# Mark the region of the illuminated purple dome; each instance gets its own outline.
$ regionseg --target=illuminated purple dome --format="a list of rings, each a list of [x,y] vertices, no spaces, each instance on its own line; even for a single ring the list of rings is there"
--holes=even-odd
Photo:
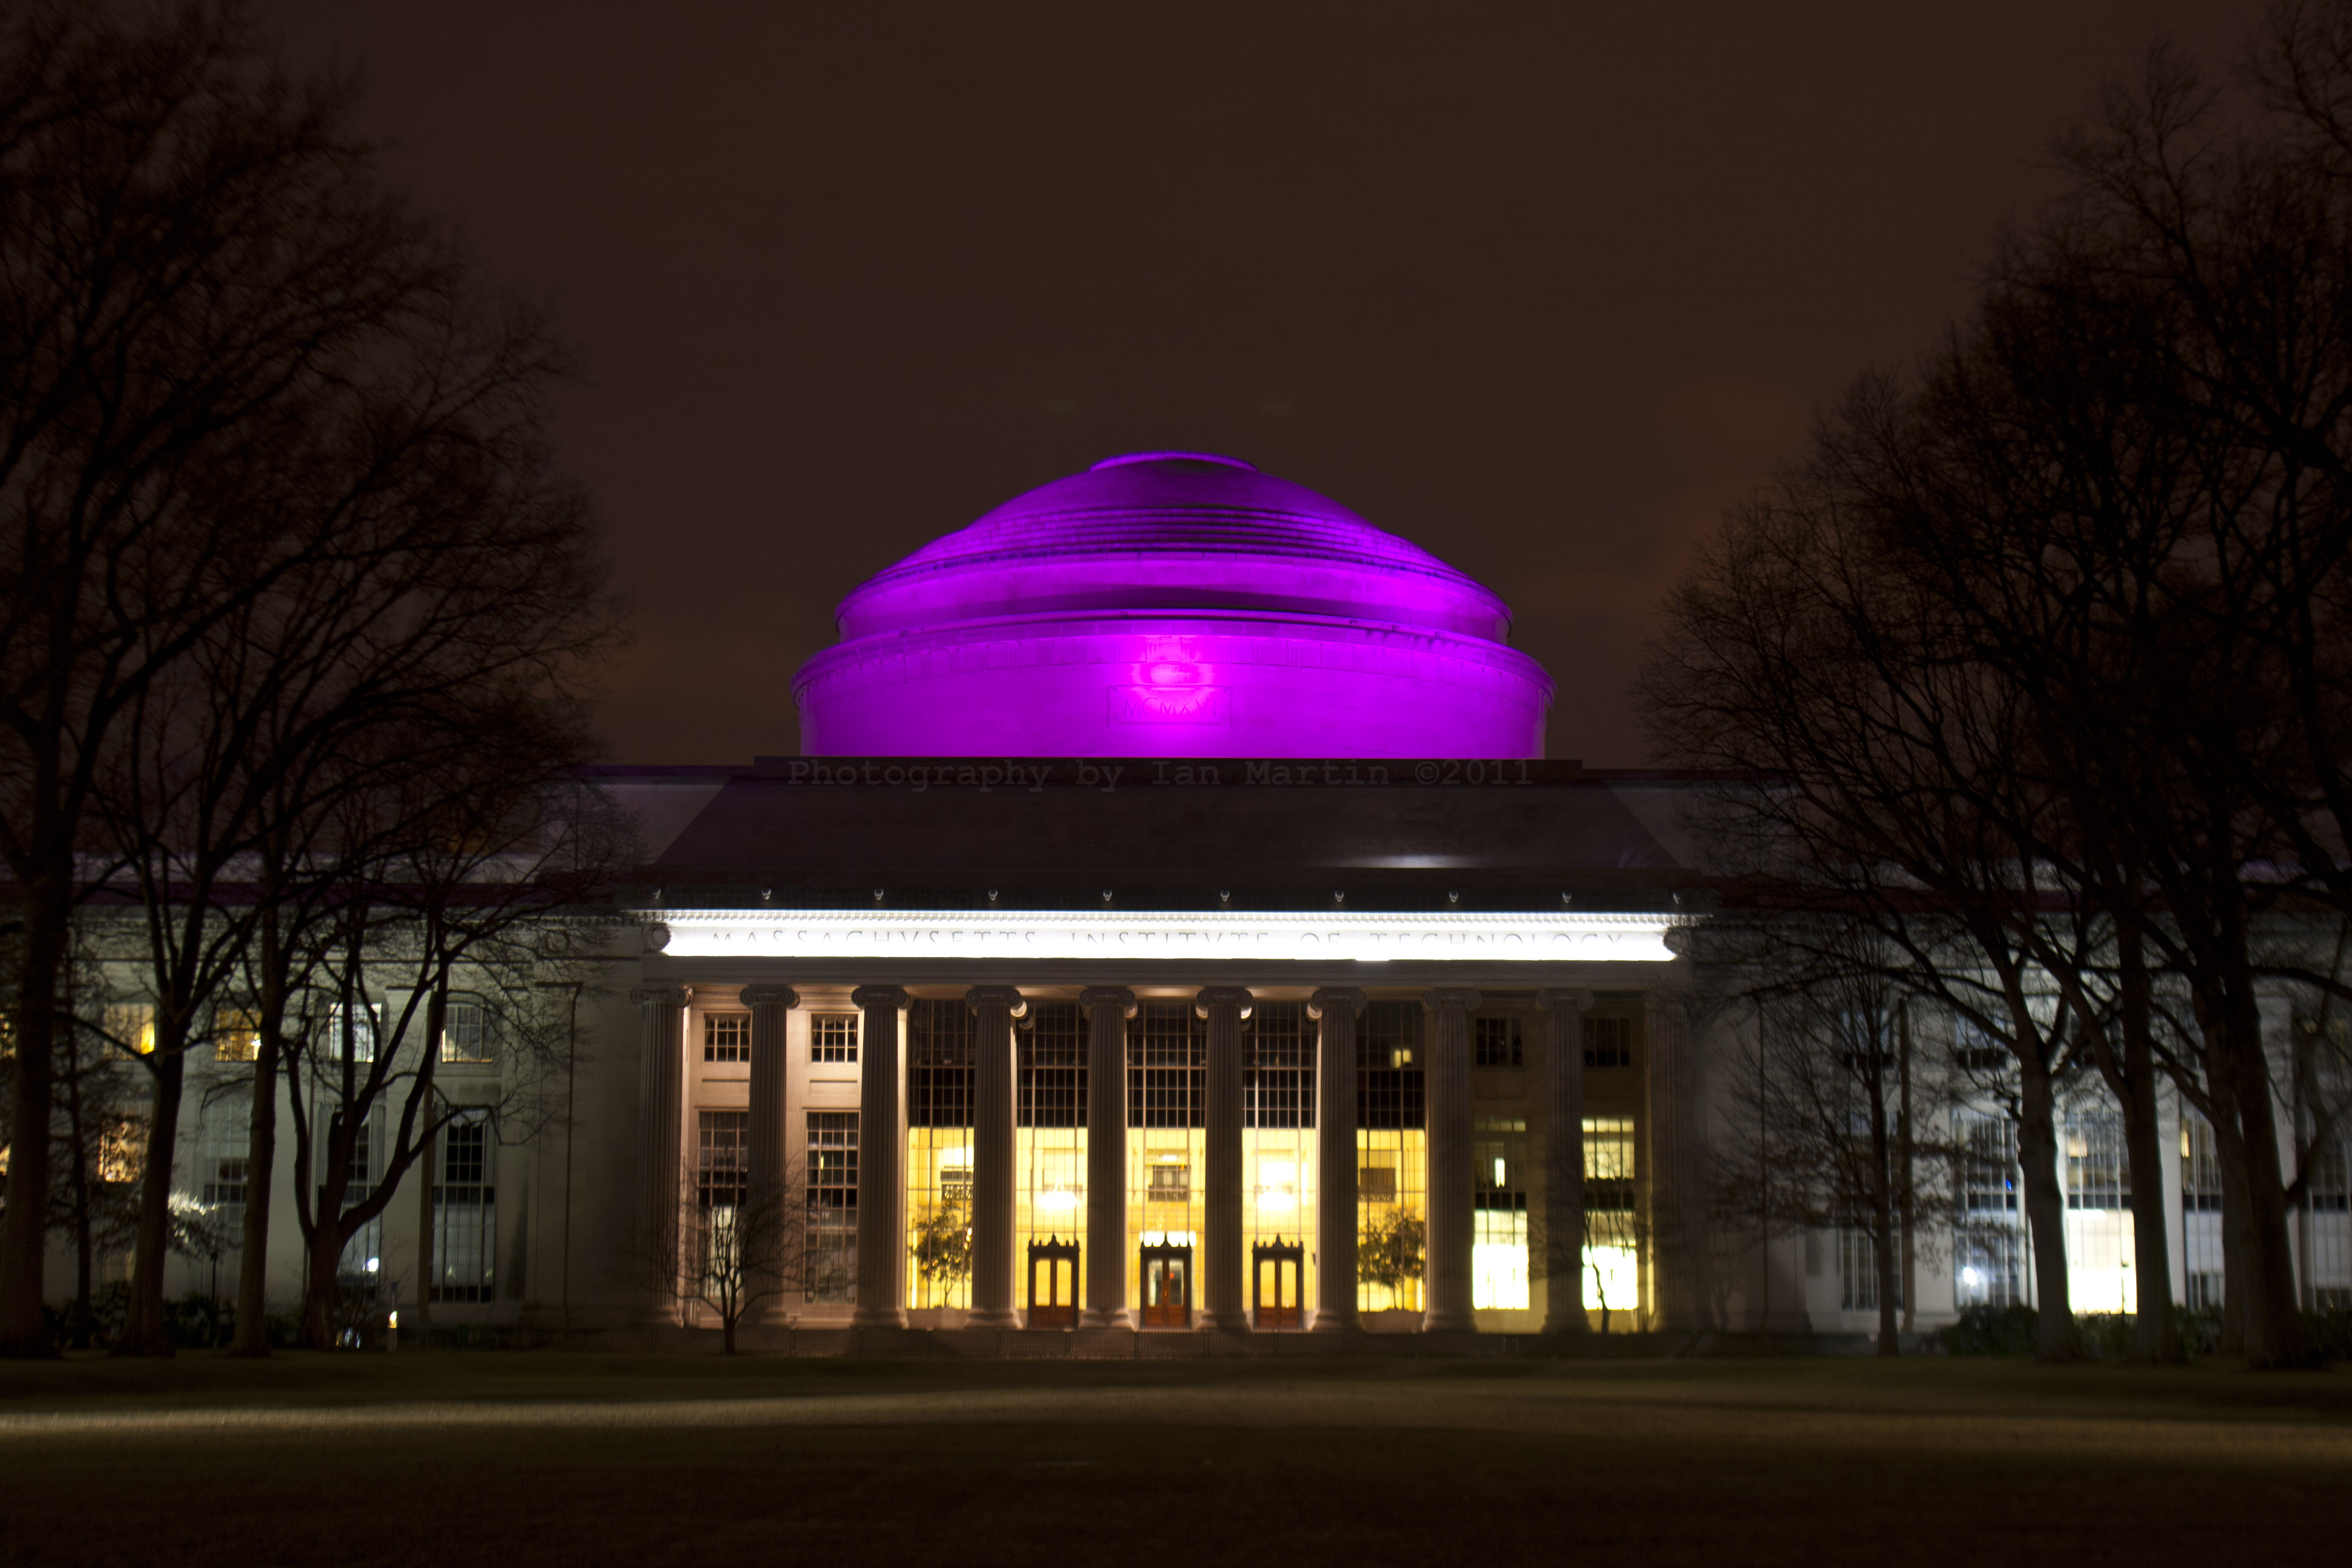
[[[808,661],[794,679],[804,752],[815,755],[982,755],[1296,757],[1541,757],[1551,683],[1537,662],[1506,646],[1510,612],[1497,595],[1443,562],[1314,492],[1232,458],[1187,452],[1116,457],[1021,496],[918,551],[851,592],[836,612],[842,642]]]

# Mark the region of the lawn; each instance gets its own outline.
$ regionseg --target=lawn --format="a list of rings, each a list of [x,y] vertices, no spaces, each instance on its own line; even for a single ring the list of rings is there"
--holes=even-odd
[[[396,1356],[279,1357],[257,1366],[194,1353],[163,1364],[89,1360],[0,1368],[0,1563],[368,1563],[1151,1564],[1171,1561],[1467,1564],[1554,1561],[1738,1563],[2342,1562],[2352,1556],[2352,1373],[2257,1376],[2215,1366],[2164,1374],[2102,1366],[2052,1372],[2000,1362],[1453,1362],[908,1363],[443,1352]]]

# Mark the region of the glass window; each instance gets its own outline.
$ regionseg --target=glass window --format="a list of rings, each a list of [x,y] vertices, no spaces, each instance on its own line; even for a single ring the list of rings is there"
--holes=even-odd
[[[856,1013],[844,1014],[816,1014],[812,1016],[810,1058],[813,1062],[855,1062],[857,1058],[860,1017]]]
[[[703,1015],[703,1060],[707,1063],[749,1063],[751,1052],[751,1014],[746,1013],[707,1013]]]
[[[1635,1124],[1631,1117],[1590,1117],[1583,1120],[1586,1233],[1583,1258],[1584,1306],[1605,1314],[1640,1311],[1642,1274],[1637,1213]]]
[[[1252,1059],[1244,1081],[1244,1127],[1260,1129],[1301,1129],[1314,1126],[1317,1023],[1307,1016],[1303,1002],[1257,1003],[1252,1022]]]
[[[444,1008],[440,1061],[454,1064],[483,1064],[493,1060],[490,1016],[488,1008],[478,1001],[450,999]]]
[[[213,1037],[215,1060],[227,1062],[253,1062],[258,1058],[258,1020],[256,1012],[246,1008],[222,1008],[215,1014]]]
[[[463,1110],[442,1129],[438,1141],[438,1181],[434,1189],[434,1276],[431,1300],[475,1303],[492,1300],[496,1238],[495,1138],[488,1110]]]
[[[859,1119],[856,1111],[811,1111],[807,1113],[805,1165],[810,1239],[807,1292],[812,1301],[849,1303],[856,1296]]]
[[[1087,1076],[1085,1020],[1075,1002],[1034,1003],[1018,1033],[1018,1124],[1026,1127],[1076,1128],[1086,1125]]]
[[[152,1055],[155,1047],[154,1010],[151,1003],[113,1004],[104,1009],[102,1026],[113,1048],[142,1055]]]
[[[1475,1065],[1481,1068],[1517,1068],[1524,1066],[1523,1019],[1515,1016],[1480,1016],[1474,1019]]]
[[[1600,1068],[1623,1068],[1632,1066],[1633,1019],[1622,1016],[1588,1016],[1581,1018],[1580,1028],[1585,1066]]]

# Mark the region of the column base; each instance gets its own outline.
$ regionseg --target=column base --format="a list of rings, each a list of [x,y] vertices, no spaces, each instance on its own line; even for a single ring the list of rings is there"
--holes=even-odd
[[[1468,1312],[1433,1310],[1426,1312],[1422,1331],[1425,1333],[1448,1332],[1475,1332],[1475,1319]]]
[[[1308,1332],[1327,1334],[1350,1334],[1363,1332],[1359,1312],[1354,1308],[1343,1310],[1317,1310],[1309,1325]]]
[[[904,1329],[908,1325],[905,1309],[897,1307],[861,1307],[855,1309],[849,1325],[854,1329]]]
[[[1100,1310],[1090,1309],[1081,1310],[1080,1325],[1084,1329],[1130,1330],[1136,1327],[1132,1312],[1123,1307]]]
[[[968,1313],[966,1327],[1002,1330],[1019,1330],[1022,1326],[1020,1315],[1014,1309],[998,1309],[982,1310],[976,1309]]]
[[[1565,1315],[1548,1314],[1539,1331],[1546,1336],[1587,1334],[1591,1331],[1589,1319],[1585,1310],[1580,1309],[1572,1313]]]
[[[1246,1333],[1252,1332],[1252,1326],[1246,1311],[1221,1313],[1202,1309],[1199,1315],[1198,1331],[1205,1332]]]

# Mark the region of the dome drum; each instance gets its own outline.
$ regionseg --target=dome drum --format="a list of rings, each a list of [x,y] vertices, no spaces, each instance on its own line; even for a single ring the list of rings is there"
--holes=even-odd
[[[1552,685],[1537,662],[1506,646],[1509,613],[1498,596],[1444,563],[1316,494],[1232,459],[1184,454],[1150,454],[1106,463],[1020,497],[883,572],[850,595],[838,612],[843,642],[811,659],[794,679],[804,752],[813,755],[930,755],[1540,758]]]

